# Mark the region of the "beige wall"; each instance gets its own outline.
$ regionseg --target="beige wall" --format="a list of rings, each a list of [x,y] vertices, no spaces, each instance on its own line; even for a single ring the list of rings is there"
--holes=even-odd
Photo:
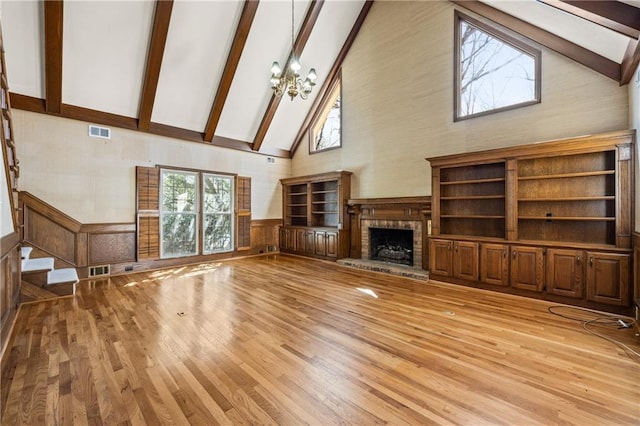
[[[542,62],[542,104],[455,123],[453,119],[453,38],[454,6],[448,2],[375,2],[343,65],[343,148],[309,156],[307,146],[301,146],[293,159],[292,172],[293,176],[339,169],[354,171],[352,197],[380,197],[426,195],[431,194],[430,169],[425,157],[523,144],[539,141],[628,128],[628,89],[611,80],[551,51],[543,49]]]
[[[133,222],[135,218],[135,165],[152,166],[156,164],[238,174],[252,177],[253,219],[281,218],[281,192],[278,179],[289,176],[291,160],[277,158],[275,164],[268,163],[266,156],[215,147],[116,128],[112,128],[112,138],[108,140],[88,137],[88,123],[43,115],[14,109],[13,116],[21,170],[19,188],[29,192],[83,223]]]
[[[629,127],[636,130],[637,132],[640,131],[640,66],[637,70],[628,86],[629,94],[629,102],[630,106],[629,111]],[[635,209],[636,213],[635,218],[635,230],[640,233],[640,135],[636,133],[635,180]]]

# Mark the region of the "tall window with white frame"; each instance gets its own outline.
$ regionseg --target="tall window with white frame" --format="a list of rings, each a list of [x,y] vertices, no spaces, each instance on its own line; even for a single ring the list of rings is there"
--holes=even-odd
[[[454,69],[455,69],[455,120],[461,120],[534,104],[541,102],[540,76],[541,62],[541,52],[527,43],[516,34],[511,34],[492,25],[456,12],[455,17],[455,27],[456,49]]]
[[[203,174],[203,253],[208,254],[222,252],[232,251],[234,246],[233,237],[233,217],[234,213],[233,204],[234,195],[233,193],[234,181],[233,177],[229,176],[209,174]]]
[[[188,256],[197,254],[198,246],[198,173],[162,169],[161,174],[161,207],[160,211],[161,219],[161,257],[166,258]]]

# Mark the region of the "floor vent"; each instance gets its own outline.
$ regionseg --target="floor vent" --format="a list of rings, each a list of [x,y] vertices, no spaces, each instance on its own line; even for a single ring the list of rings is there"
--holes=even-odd
[[[107,139],[111,139],[111,135],[110,128],[96,126],[94,125],[89,125],[89,136]]]
[[[101,266],[95,266],[89,267],[89,277],[93,277],[109,275],[110,273],[110,266],[108,265],[103,265]]]

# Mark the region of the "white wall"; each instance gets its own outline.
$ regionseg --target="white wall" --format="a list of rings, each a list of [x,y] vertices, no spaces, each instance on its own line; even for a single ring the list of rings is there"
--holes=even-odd
[[[454,123],[453,118],[454,5],[449,2],[375,2],[343,65],[343,147],[337,150],[309,155],[307,146],[301,146],[294,156],[292,170],[293,176],[339,169],[354,171],[352,197],[389,197],[427,195],[431,193],[430,169],[425,157],[487,149],[628,128],[628,90],[614,81],[547,49],[542,49],[542,104]]]
[[[6,236],[14,231],[12,215],[11,214],[11,208],[9,196],[9,190],[7,184],[4,163],[4,150],[0,149],[3,155],[2,161],[0,161],[0,236]]]
[[[16,140],[21,167],[20,190],[28,191],[82,223],[102,223],[133,222],[135,218],[135,165],[147,166],[162,165],[234,173],[252,178],[252,217],[256,219],[281,218],[281,193],[279,179],[290,175],[290,159],[276,158],[275,164],[268,163],[266,156],[167,138],[134,131],[112,128],[112,137],[108,140],[88,137],[88,123],[17,110],[13,110],[13,115]]]

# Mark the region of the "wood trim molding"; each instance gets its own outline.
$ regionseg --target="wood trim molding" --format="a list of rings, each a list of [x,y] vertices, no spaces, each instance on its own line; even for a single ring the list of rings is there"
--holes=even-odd
[[[6,257],[11,251],[15,249],[17,245],[19,245],[21,240],[19,232],[13,232],[3,236],[0,240],[0,258]]]
[[[205,129],[204,136],[205,141],[212,141],[236,71],[251,27],[259,4],[259,0],[245,0],[241,16],[237,27],[229,54],[227,58],[225,66],[215,97]]]
[[[63,11],[64,5],[63,0],[50,0],[44,2],[45,52],[45,79],[46,101],[46,110],[51,113],[60,113],[62,101],[62,72],[63,50]]]
[[[37,211],[64,228],[74,233],[78,233],[81,232],[81,223],[42,200],[25,191],[20,191],[19,196],[20,205],[22,208],[23,214],[25,214],[25,206],[35,211]]]
[[[344,60],[355,40],[375,0],[366,0],[357,19],[334,63],[323,85],[319,91],[309,112],[300,128],[290,151],[290,157],[293,158],[304,137],[308,131],[311,124],[315,119],[316,113],[320,106],[325,104],[327,95],[329,96],[337,78],[340,76],[341,67]]]
[[[586,66],[599,73],[619,82],[621,81],[621,66],[617,63],[567,40],[513,16],[492,7],[477,0],[459,1],[461,0],[449,0],[458,6],[462,7],[496,23],[506,27],[530,39],[539,44],[557,52],[581,64]]]
[[[104,234],[123,233],[136,232],[136,222],[130,223],[106,223],[86,224],[82,224],[79,232],[83,233],[96,234]]]
[[[561,0],[560,2],[601,18],[611,23],[618,24],[619,27],[635,30],[635,32],[631,33],[630,37],[637,38],[640,34],[640,8],[618,1],[573,1]],[[606,27],[619,32],[623,30],[612,25]],[[601,25],[604,25],[600,22],[595,22]],[[630,35],[623,32],[621,32],[626,35]]]
[[[251,227],[267,227],[278,226],[282,224],[282,218],[279,218],[275,219],[252,219],[251,222]]]
[[[283,70],[287,70],[293,57],[299,57],[303,50],[307,42],[324,4],[324,0],[312,0],[300,30],[291,51],[285,64]],[[282,99],[282,96],[279,97],[272,94],[269,104],[262,119],[259,127],[253,142],[252,149],[255,151],[260,151],[264,139],[277,110],[279,104]]]
[[[156,0],[156,6],[150,44],[148,52],[146,67],[138,116],[138,127],[142,130],[148,130],[151,119],[153,107],[156,95],[159,77],[171,16],[173,4],[173,0]]]

